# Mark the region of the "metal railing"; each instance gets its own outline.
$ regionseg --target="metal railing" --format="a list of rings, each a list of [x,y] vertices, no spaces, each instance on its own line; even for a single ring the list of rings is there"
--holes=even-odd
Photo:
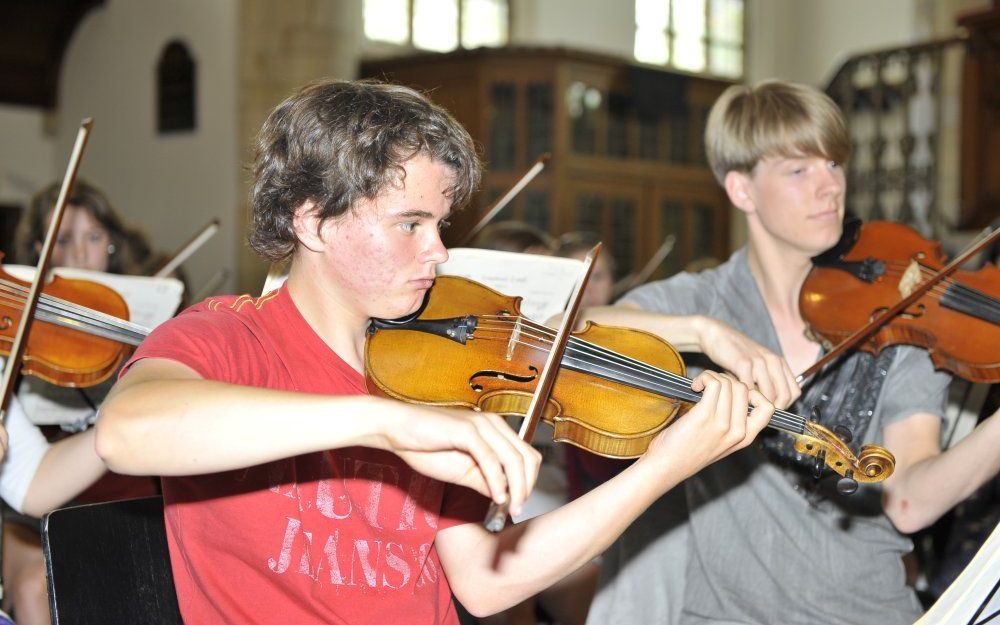
[[[842,109],[847,120],[852,142],[852,155],[847,167],[848,187],[847,207],[866,220],[888,220],[907,223],[927,236],[940,235],[952,229],[957,221],[958,187],[946,165],[957,170],[961,76],[966,40],[964,35],[915,45],[856,54],[843,64],[825,90]]]

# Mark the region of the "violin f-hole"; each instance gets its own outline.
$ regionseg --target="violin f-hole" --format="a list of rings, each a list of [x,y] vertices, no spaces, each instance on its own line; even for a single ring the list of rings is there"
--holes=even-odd
[[[539,372],[535,366],[531,366],[527,369],[531,372],[529,375],[520,375],[509,372],[492,370],[482,370],[475,373],[469,378],[469,385],[475,392],[480,393],[484,390],[483,384],[476,381],[482,378],[491,378],[499,380],[528,384],[532,384],[538,378]]]

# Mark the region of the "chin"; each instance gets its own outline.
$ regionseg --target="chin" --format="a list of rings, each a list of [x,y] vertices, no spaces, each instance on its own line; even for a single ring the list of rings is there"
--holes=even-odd
[[[386,307],[386,311],[382,314],[376,316],[384,319],[395,319],[408,316],[419,310],[423,302],[423,291],[414,300],[407,303],[401,303]]]

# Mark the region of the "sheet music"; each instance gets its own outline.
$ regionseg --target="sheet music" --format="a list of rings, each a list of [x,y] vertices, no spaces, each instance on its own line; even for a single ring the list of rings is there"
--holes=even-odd
[[[1000,610],[1000,529],[998,525],[966,568],[922,618],[916,621],[915,625],[977,625],[981,623],[994,623]]]
[[[486,285],[506,295],[522,297],[521,310],[525,316],[540,323],[563,311],[583,268],[583,262],[575,259],[470,248],[449,249],[449,261],[438,266],[438,275],[454,275],[471,279]]]
[[[142,276],[119,275],[74,268],[57,267],[52,270],[55,275],[66,278],[88,280],[106,285],[118,292],[125,300],[129,308],[130,321],[151,329],[174,316],[180,303],[184,288],[182,282],[174,278],[157,278]],[[17,278],[28,281],[34,280],[35,268],[31,266],[15,265],[4,265],[5,269]]]

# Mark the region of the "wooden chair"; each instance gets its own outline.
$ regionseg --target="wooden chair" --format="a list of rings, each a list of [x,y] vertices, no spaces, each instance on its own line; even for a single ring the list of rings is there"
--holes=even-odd
[[[48,583],[50,608],[53,625],[130,625],[136,623],[159,625],[182,625],[172,577],[163,514],[163,503],[160,496],[114,502],[85,505],[57,510],[45,516],[42,525],[42,537]]]

